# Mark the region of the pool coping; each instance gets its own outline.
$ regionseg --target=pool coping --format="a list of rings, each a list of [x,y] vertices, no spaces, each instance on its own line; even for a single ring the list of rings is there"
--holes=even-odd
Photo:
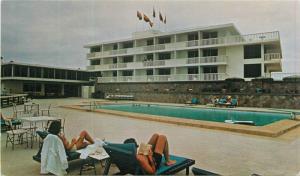
[[[115,115],[142,120],[146,120],[159,122],[171,124],[188,126],[195,127],[210,129],[228,131],[247,134],[271,137],[277,137],[285,133],[290,130],[291,130],[300,126],[300,120],[297,116],[296,120],[282,120],[263,126],[249,126],[236,124],[232,124],[216,122],[188,119],[184,119],[180,118],[163,116],[144,114],[129,112],[111,110],[101,109],[96,109],[90,110],[82,108],[82,105],[64,105],[63,108],[73,109],[78,110],[92,112],[102,113]]]

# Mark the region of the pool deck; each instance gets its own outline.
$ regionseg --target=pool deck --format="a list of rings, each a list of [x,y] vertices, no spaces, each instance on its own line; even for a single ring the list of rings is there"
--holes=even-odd
[[[78,105],[85,101],[88,102],[96,100],[90,99],[69,98],[65,99],[42,99],[33,101],[45,106],[50,103],[54,106],[52,110],[52,115],[66,118],[65,133],[68,139],[78,135],[79,131],[86,130],[94,137],[99,138],[105,137],[106,140],[113,142],[121,142],[130,137],[134,137],[139,142],[146,142],[153,133],[165,134],[168,138],[171,153],[174,154],[194,159],[196,162],[195,166],[207,170],[224,175],[235,176],[248,176],[254,173],[261,175],[287,176],[296,175],[300,172],[300,127],[296,127],[276,137],[269,137],[228,131],[194,127],[172,123],[163,123],[156,121],[149,121],[132,118],[124,118],[124,116],[109,114],[105,113],[91,112],[66,108],[61,107],[65,105]],[[1,133],[1,175],[13,176],[18,175],[39,175],[40,168],[40,164],[32,160],[32,156],[37,153],[38,149],[37,142],[32,149],[21,146],[16,146],[14,152],[9,145],[6,149],[5,145],[6,133]],[[79,162],[76,161],[69,164],[70,170],[69,175],[79,175]],[[13,111],[11,107],[2,109],[4,114],[9,114]],[[104,169],[97,163],[97,173],[100,174]],[[94,171],[88,171],[83,174],[92,174]],[[111,174],[118,169],[114,166]],[[19,104],[18,109],[23,108]],[[184,174],[182,171],[179,175]]]
[[[172,124],[203,128],[229,131],[248,134],[264,136],[272,137],[276,137],[283,134],[288,131],[293,129],[299,127],[300,125],[299,117],[294,120],[282,120],[263,126],[249,126],[234,124],[206,121],[200,120],[186,119],[171,117],[162,116],[145,114],[129,112],[111,110],[90,108],[91,109],[82,107],[82,105],[89,107],[89,102],[84,102],[80,105],[66,105],[62,107],[67,108],[85,111],[90,111],[115,115],[143,120],[155,121],[160,122]],[[105,104],[127,103],[142,104],[150,104],[143,102],[131,102],[125,101],[127,102],[103,101],[99,101],[95,103],[98,105]],[[244,108],[240,108],[237,110],[244,111],[267,112],[274,112],[275,110],[264,109]],[[166,105],[187,106],[180,104],[163,104]],[[192,106],[195,108],[206,108],[208,107],[202,106]],[[228,110],[228,108],[215,108],[218,109],[223,109]]]

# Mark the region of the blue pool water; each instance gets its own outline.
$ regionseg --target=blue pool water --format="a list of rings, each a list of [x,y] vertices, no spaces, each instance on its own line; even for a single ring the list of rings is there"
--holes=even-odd
[[[240,111],[229,109],[224,110],[222,109],[213,109],[215,108],[209,109],[203,108],[181,107],[174,106],[156,105],[152,105],[142,104],[138,105],[134,104],[118,104],[116,105],[103,105],[96,107],[99,109],[104,109],[120,111],[139,113],[146,114],[173,117],[200,120],[219,122],[224,122],[225,120],[248,121],[253,121],[256,126],[263,126],[280,120],[287,119],[291,117],[289,113],[267,112]]]

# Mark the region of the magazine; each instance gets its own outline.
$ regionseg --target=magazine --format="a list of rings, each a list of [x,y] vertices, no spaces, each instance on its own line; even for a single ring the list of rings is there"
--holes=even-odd
[[[147,155],[149,155],[149,150],[151,150],[152,145],[143,143],[142,143],[139,145],[138,154]]]

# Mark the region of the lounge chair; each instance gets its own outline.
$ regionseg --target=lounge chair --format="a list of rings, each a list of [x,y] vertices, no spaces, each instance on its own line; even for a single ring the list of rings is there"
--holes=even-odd
[[[66,151],[68,161],[73,161],[71,160],[79,159],[80,154],[76,152],[74,152]],[[33,160],[38,161],[36,162],[41,162],[41,152],[43,145],[42,141],[40,144],[40,146],[39,150],[37,154],[33,156]],[[46,131],[37,131],[36,133],[38,134],[41,139],[47,138],[46,137],[49,133]]]
[[[187,101],[186,104],[195,105],[195,104],[199,104],[200,103],[199,99],[195,98],[192,98],[191,101]]]
[[[212,172],[201,169],[194,167],[193,166],[192,171],[194,175],[205,176],[219,176],[221,175]]]
[[[216,103],[215,105],[218,106],[216,105],[220,106],[231,107],[236,107],[238,104],[238,100],[236,99],[231,99],[230,103],[228,102],[227,101],[225,98],[221,98],[223,99],[219,99]]]
[[[117,175],[123,175],[128,174],[139,175],[146,174],[145,172],[140,166],[136,158],[136,149],[135,144],[131,143],[123,144],[113,144],[109,143],[108,145],[103,146],[103,147],[109,155],[110,157],[107,161],[105,166],[104,175],[107,175],[109,171],[111,163],[117,164],[116,165],[120,171]],[[165,175],[174,174],[185,169],[186,169],[186,173],[188,176],[189,172],[189,167],[196,163],[193,159],[189,159],[182,157],[172,155],[170,156],[172,160],[176,160],[175,164],[171,166],[165,166],[164,164],[165,162],[163,158],[160,168],[156,171],[155,175]]]

